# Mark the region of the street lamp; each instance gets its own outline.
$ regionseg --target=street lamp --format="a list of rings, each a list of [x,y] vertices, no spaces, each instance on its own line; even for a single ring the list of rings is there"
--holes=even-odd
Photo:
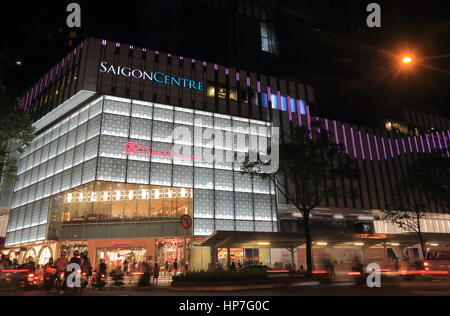
[[[408,56],[404,56],[402,60],[403,64],[411,64],[413,61],[412,57]]]

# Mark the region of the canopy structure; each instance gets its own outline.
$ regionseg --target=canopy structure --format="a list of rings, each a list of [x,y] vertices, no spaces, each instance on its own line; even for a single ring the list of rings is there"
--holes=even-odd
[[[200,242],[198,246],[205,246],[213,248],[295,248],[303,246],[305,242],[304,234],[298,233],[278,233],[244,232],[218,231]],[[410,247],[418,244],[418,239],[416,234],[398,234],[394,235],[380,234],[359,234],[337,233],[321,233],[313,234],[314,245],[325,245],[329,247],[343,248],[352,247],[366,247],[366,248],[378,246],[394,246]],[[429,234],[425,233],[424,237],[427,242],[437,243],[441,245],[450,245],[450,238],[444,234]]]

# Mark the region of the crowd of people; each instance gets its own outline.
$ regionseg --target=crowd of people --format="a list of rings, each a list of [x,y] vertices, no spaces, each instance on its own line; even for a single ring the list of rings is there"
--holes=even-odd
[[[25,264],[20,265],[17,260],[11,261],[8,255],[2,255],[0,262],[0,270],[13,269],[20,269],[27,270],[37,275],[41,274],[45,275],[50,274],[56,279],[57,275],[63,272],[67,278],[68,273],[67,270],[70,264],[77,264],[80,268],[83,275],[86,275],[94,280],[97,275],[110,276],[113,280],[118,281],[123,280],[124,276],[142,275],[144,280],[148,280],[148,284],[153,276],[153,284],[157,286],[160,275],[170,276],[174,276],[181,272],[186,272],[190,269],[188,262],[179,264],[178,259],[174,259],[173,262],[166,261],[163,266],[157,263],[152,263],[152,257],[145,257],[141,263],[128,257],[122,262],[108,266],[105,259],[100,259],[95,268],[92,264],[87,251],[81,253],[77,250],[75,250],[72,257],[69,259],[66,252],[62,251],[57,259],[50,258],[46,264],[42,266],[37,265],[33,257],[28,257]]]

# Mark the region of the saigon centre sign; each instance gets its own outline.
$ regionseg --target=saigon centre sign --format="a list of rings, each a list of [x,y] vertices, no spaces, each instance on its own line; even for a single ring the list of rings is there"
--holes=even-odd
[[[118,76],[122,76],[136,79],[153,81],[162,84],[181,87],[182,88],[192,89],[198,91],[205,91],[205,86],[204,82],[198,81],[193,80],[180,77],[176,77],[162,72],[147,72],[147,71],[135,68],[119,66],[112,65],[107,62],[101,62],[100,67],[100,73],[112,74]]]

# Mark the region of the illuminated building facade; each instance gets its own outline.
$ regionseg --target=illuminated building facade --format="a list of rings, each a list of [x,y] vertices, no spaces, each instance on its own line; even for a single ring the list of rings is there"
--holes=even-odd
[[[314,101],[314,89],[301,83],[226,67],[190,58],[94,38],[85,41],[53,68],[24,95],[20,105],[33,115],[38,136],[21,157],[5,245],[11,249],[23,246],[36,255],[54,253],[59,249],[86,249],[97,258],[109,258],[112,263],[132,253],[137,261],[150,254],[162,263],[186,256],[194,268],[205,269],[211,263],[233,256],[236,261],[256,261],[274,264],[283,260],[283,255],[270,250],[271,243],[261,240],[242,246],[227,246],[224,239],[213,245],[183,247],[184,231],[180,224],[180,217],[187,214],[193,218],[193,226],[188,234],[189,242],[201,244],[203,238],[223,232],[273,234],[298,231],[297,212],[278,194],[270,182],[247,176],[241,172],[241,164],[234,159],[238,155],[246,155],[253,150],[267,152],[272,136],[272,127],[279,127],[283,136],[289,136],[293,128],[320,123],[318,129],[326,129],[336,143],[344,145],[349,156],[357,161],[363,177],[355,184],[360,196],[331,197],[313,215],[315,230],[329,235],[346,233],[360,236],[399,234],[380,219],[379,210],[384,209],[412,154],[448,147],[450,132],[447,128],[416,136],[401,135],[313,116],[309,104]],[[450,236],[450,223],[443,213],[438,226],[430,227],[428,231]],[[203,159],[208,152],[224,158],[213,162]],[[225,139],[212,142],[204,134],[209,132]],[[345,190],[346,183],[336,178],[336,184]],[[221,252],[212,252],[209,248],[231,248]],[[352,242],[352,246],[365,246],[360,242]],[[345,248],[349,241],[342,241]],[[229,142],[226,135],[235,141]]]

